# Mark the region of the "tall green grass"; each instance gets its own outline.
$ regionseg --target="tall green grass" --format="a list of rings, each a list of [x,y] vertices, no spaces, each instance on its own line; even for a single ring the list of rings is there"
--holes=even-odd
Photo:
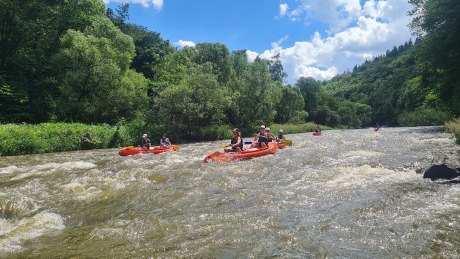
[[[296,124],[276,124],[268,125],[270,128],[272,133],[278,133],[279,129],[283,129],[284,134],[291,134],[307,132],[314,132],[314,127],[318,124],[316,124],[312,122],[306,122],[308,123]],[[332,128],[325,126],[320,125],[322,126],[320,126],[322,130],[328,130],[332,129]]]
[[[455,137],[456,141],[456,143],[460,145],[460,118],[456,118],[458,119],[455,119],[446,123],[445,124],[449,131],[453,133]]]
[[[25,124],[12,124],[0,125],[0,156],[6,156],[43,153],[102,148],[114,147],[122,141],[116,134],[118,128],[105,125],[89,125],[74,123],[44,123],[35,125]]]

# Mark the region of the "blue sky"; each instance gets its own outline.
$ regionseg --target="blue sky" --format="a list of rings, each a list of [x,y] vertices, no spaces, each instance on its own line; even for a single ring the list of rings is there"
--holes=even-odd
[[[152,31],[159,32],[162,38],[169,41],[176,47],[190,46],[201,42],[221,43],[226,45],[230,51],[239,50],[246,50],[250,61],[258,56],[267,59],[279,53],[285,71],[288,75],[288,82],[294,84],[298,78],[311,76],[319,80],[327,80],[338,74],[352,70],[353,67],[384,53],[388,50],[405,43],[411,38],[411,33],[407,25],[411,21],[407,14],[411,7],[406,0],[370,0],[234,0],[230,1],[210,0],[104,0],[107,6],[115,10],[120,3],[130,3],[130,23],[142,25]]]

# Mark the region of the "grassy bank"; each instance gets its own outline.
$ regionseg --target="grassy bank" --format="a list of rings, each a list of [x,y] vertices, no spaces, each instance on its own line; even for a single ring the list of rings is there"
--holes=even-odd
[[[6,156],[43,153],[69,151],[114,147],[119,145],[124,142],[122,138],[122,132],[119,128],[106,125],[89,125],[74,123],[44,123],[35,125],[23,124],[12,124],[0,125],[0,156]]]
[[[142,134],[147,133],[155,146],[156,138],[160,139],[162,133],[161,129],[155,129],[142,124],[135,123],[115,126],[103,125],[88,125],[77,123],[43,123],[38,125],[22,124],[8,124],[0,125],[0,156],[10,156],[30,154],[96,149],[120,147],[134,145],[139,142]],[[211,126],[200,129],[199,138],[190,138],[182,141],[195,141],[229,139],[232,137],[231,126]],[[285,135],[313,131],[315,124],[311,123],[306,123],[302,124],[278,124],[268,125],[276,136],[279,129],[283,129]],[[259,128],[248,128],[246,129],[240,129],[245,137],[252,137],[253,132],[258,132]],[[173,143],[177,140],[172,136]],[[329,129],[326,126],[322,129]]]
[[[458,118],[444,124],[446,125],[446,126],[449,130],[451,132],[454,134],[456,141],[456,143],[460,145],[460,118]]]

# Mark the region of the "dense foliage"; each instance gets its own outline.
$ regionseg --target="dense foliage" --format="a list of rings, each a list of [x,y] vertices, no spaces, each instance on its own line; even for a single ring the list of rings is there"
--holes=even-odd
[[[356,65],[353,70],[323,82],[310,78],[300,78],[293,86],[285,83],[286,76],[278,53],[270,60],[257,59],[250,63],[244,50],[230,52],[225,45],[218,43],[200,43],[195,46],[176,49],[158,33],[150,31],[145,27],[129,23],[129,5],[124,4],[115,10],[106,9],[102,0],[57,1],[26,0],[22,1],[2,0],[0,6],[0,123],[35,123],[58,122],[96,124],[131,124],[136,133],[146,131],[157,133],[165,131],[172,134],[179,140],[198,140],[219,138],[227,128],[237,127],[251,131],[261,124],[314,122],[334,127],[353,128],[372,126],[377,123],[390,126],[403,125],[427,125],[440,124],[460,114],[459,57],[460,3],[456,0],[409,0],[414,6],[411,25],[419,39],[414,43],[410,41],[360,65]]]
[[[124,131],[122,128],[105,125],[94,126],[77,123],[44,123],[42,124],[26,125],[10,124],[0,125],[0,156],[11,155],[17,155],[32,154],[90,149],[113,147],[118,146],[130,141],[130,139],[122,135]]]

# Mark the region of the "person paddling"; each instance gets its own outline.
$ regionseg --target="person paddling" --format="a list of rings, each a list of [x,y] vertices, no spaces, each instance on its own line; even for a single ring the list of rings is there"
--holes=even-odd
[[[164,148],[166,148],[172,145],[169,139],[169,137],[168,139],[166,134],[165,132],[160,140],[160,146]]]
[[[225,148],[225,152],[241,152],[243,149],[243,140],[241,136],[241,134],[238,128],[235,128],[232,130],[233,136],[231,140],[231,144],[229,145]]]
[[[277,138],[278,143],[281,139],[285,139],[284,132],[281,128],[278,132],[279,134]]]
[[[314,132],[319,133],[321,133],[321,129],[319,125],[316,125],[314,131]]]
[[[151,143],[149,139],[148,138],[147,134],[143,134],[142,138],[141,143],[139,146],[146,149],[150,149],[151,145]]]
[[[260,142],[265,142],[265,125],[261,125],[259,129],[261,131],[258,133],[254,133],[253,140],[255,141],[251,144],[250,148],[259,148],[261,147]],[[258,140],[260,139],[261,141]]]
[[[271,134],[271,129],[268,127],[266,127],[265,130],[265,134],[269,143],[270,142],[276,141],[276,138],[274,134],[272,132]]]

